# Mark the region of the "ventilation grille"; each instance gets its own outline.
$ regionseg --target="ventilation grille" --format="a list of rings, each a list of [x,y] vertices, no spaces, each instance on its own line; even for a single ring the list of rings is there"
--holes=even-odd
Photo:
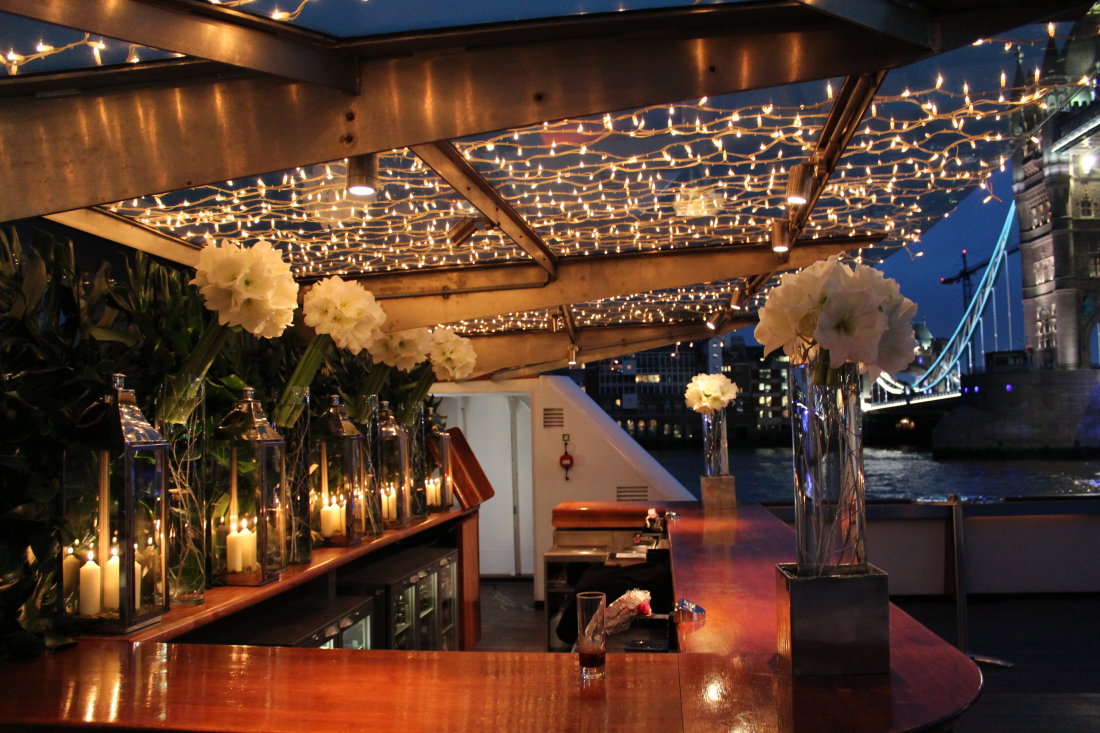
[[[543,408],[543,428],[564,428],[564,408],[558,407]]]
[[[649,501],[649,493],[648,486],[618,486],[616,489],[616,497],[617,501]]]

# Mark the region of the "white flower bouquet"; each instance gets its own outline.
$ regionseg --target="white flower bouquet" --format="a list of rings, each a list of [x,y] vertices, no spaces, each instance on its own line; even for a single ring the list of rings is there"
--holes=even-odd
[[[251,247],[245,248],[230,244],[210,244],[200,252],[196,276],[191,282],[198,287],[208,308],[218,313],[218,323],[231,327],[240,325],[254,335],[269,338],[278,337],[292,322],[297,302],[298,287],[288,264],[268,242],[260,241]]]
[[[338,276],[331,276],[316,283],[303,297],[303,319],[306,325],[312,327],[316,333],[297,364],[285,387],[273,414],[273,421],[279,426],[290,426],[297,418],[301,403],[293,398],[296,392],[311,383],[320,367],[331,344],[357,355],[382,335],[380,329],[387,316],[372,294],[360,284],[344,280]]]
[[[303,321],[319,334],[330,336],[336,346],[356,354],[369,347],[380,335],[380,329],[387,316],[370,291],[358,283],[346,281],[335,275],[316,283],[303,297]]]
[[[424,361],[431,345],[431,334],[426,328],[415,328],[401,331],[382,333],[367,348],[373,360],[393,367],[401,371],[410,372],[419,364]]]
[[[896,281],[884,277],[880,271],[866,265],[846,266],[835,256],[809,266],[799,272],[784,274],[759,312],[759,322],[753,335],[763,344],[767,354],[781,347],[794,364],[820,363],[826,370],[835,369],[846,363],[858,363],[861,372],[870,372],[874,378],[881,372],[895,373],[904,369],[913,359],[916,342],[911,322],[917,311],[917,304],[901,295]]]
[[[737,397],[739,390],[736,384],[723,374],[719,373],[711,374],[701,373],[693,377],[685,391],[685,401],[688,407],[703,415],[704,436],[704,476],[729,475],[728,452],[725,423],[725,408]]]
[[[199,387],[233,327],[242,327],[257,337],[278,338],[292,321],[297,302],[298,287],[289,266],[269,243],[262,240],[249,249],[230,243],[208,245],[200,252],[195,276],[190,283],[197,286],[207,307],[217,314],[185,361],[166,396],[165,403],[158,408],[158,420],[175,424],[183,423],[197,404],[196,397]]]
[[[685,403],[694,411],[708,415],[712,415],[717,411],[724,409],[728,404],[736,398],[740,388],[723,374],[711,374],[701,373],[693,377],[685,391]]]
[[[453,381],[465,379],[471,374],[476,363],[476,353],[470,340],[455,333],[450,327],[438,327],[432,332],[429,353],[435,376],[438,380]]]

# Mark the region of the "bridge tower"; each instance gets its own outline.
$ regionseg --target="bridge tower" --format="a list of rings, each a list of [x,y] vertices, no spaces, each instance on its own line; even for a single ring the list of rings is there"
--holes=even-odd
[[[1043,111],[1027,105],[1012,120],[1016,132],[1030,137],[1014,156],[1014,194],[1019,219],[1025,341],[1037,365],[1060,370],[1090,367],[1090,336],[1100,321],[1100,103],[1093,88],[1077,86],[1074,82],[1093,70],[1100,57],[1097,36],[1100,14],[1093,10],[1076,24],[1065,46],[1060,52],[1053,38],[1049,40],[1040,74],[1045,84],[1063,84],[1044,102]],[[1015,85],[1020,94],[1032,91],[1032,77],[1018,63]],[[1063,107],[1061,111],[1044,122],[1045,110]]]

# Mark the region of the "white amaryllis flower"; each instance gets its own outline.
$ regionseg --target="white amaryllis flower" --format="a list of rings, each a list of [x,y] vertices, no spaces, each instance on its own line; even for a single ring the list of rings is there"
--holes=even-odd
[[[759,313],[760,320],[753,335],[764,345],[767,354],[781,347],[794,363],[805,363],[815,358],[820,350],[828,351],[830,367],[835,368],[846,362],[858,362],[863,370],[896,372],[905,368],[913,358],[915,341],[910,323],[916,312],[916,305],[901,295],[895,280],[884,278],[881,272],[863,264],[851,269],[834,256],[814,264],[797,273],[786,274],[772,291]]]
[[[430,332],[425,328],[416,328],[396,332],[382,333],[367,349],[373,359],[395,367],[402,371],[408,372],[424,360],[429,350],[431,342]]]
[[[476,362],[476,353],[470,340],[456,334],[450,327],[437,327],[432,333],[429,354],[436,378],[443,381],[455,381],[464,379],[471,374]]]
[[[293,277],[289,265],[269,243],[261,240],[251,247],[243,248],[233,244],[210,244],[200,252],[195,278],[190,282],[199,288],[207,307],[217,313],[219,323],[228,326],[242,326],[254,335],[269,338],[277,337],[291,324],[297,303],[298,286]]]
[[[685,391],[685,403],[694,411],[706,414],[711,414],[726,407],[739,394],[739,388],[723,374],[711,374],[701,373],[694,376]]]
[[[336,346],[357,354],[371,344],[380,335],[380,328],[387,316],[370,291],[358,283],[346,281],[337,276],[331,276],[315,284],[303,297],[303,321],[318,333],[330,335]]]

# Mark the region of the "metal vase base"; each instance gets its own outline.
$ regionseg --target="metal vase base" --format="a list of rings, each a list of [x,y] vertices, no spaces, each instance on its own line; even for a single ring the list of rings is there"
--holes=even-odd
[[[731,475],[700,476],[702,504],[705,511],[737,509],[735,477]]]
[[[780,662],[794,676],[885,674],[890,671],[888,578],[884,571],[868,563],[850,574],[834,574],[815,577],[799,577],[797,563],[777,564],[777,644]]]

